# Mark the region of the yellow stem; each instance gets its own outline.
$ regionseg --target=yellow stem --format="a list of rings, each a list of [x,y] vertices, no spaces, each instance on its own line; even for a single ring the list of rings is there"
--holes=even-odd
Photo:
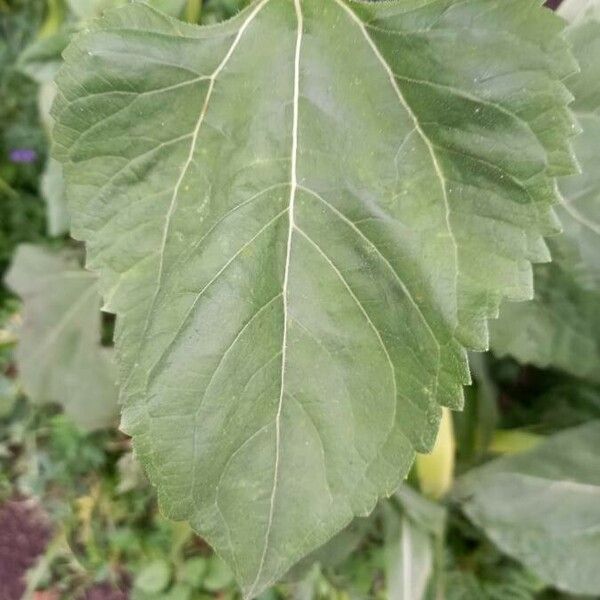
[[[489,451],[493,453],[504,454],[513,454],[530,450],[543,440],[543,436],[520,430],[499,430],[494,433],[489,446]]]
[[[188,22],[197,24],[200,20],[201,13],[202,7],[202,0],[187,0],[187,1],[184,13],[184,19]]]
[[[444,406],[442,413],[438,434],[434,447],[429,454],[417,454],[416,463],[416,471],[421,491],[425,496],[435,499],[442,497],[450,488],[453,482],[455,458],[455,439],[451,411]]]

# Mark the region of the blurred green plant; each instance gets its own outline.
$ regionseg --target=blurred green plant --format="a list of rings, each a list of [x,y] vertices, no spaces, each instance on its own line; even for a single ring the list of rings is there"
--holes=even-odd
[[[9,263],[14,248],[20,243],[27,241],[42,241],[45,231],[45,212],[43,203],[38,195],[38,184],[47,149],[47,143],[38,118],[37,85],[19,71],[16,66],[20,54],[35,38],[43,17],[44,2],[40,0],[3,0],[0,4],[0,228],[0,280]],[[6,299],[7,292],[0,282],[0,303]]]

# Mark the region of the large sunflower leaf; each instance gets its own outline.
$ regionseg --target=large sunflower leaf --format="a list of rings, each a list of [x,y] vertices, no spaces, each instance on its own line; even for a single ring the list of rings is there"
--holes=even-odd
[[[104,11],[111,8],[122,5],[129,1],[138,2],[145,0],[66,0],[71,11],[80,19],[90,19],[99,15]],[[180,16],[184,10],[187,0],[146,0],[147,4],[172,16]]]
[[[112,361],[112,350],[101,346],[100,299],[97,286],[97,277],[79,266],[76,256],[70,251],[55,253],[37,246],[23,245],[18,248],[7,276],[7,284],[24,299],[23,324],[20,329],[17,356],[20,377],[26,392],[33,402],[41,404],[50,402],[62,405],[66,413],[81,427],[89,430],[105,427],[115,422],[117,411],[116,370]]]
[[[435,438],[441,405],[459,408],[469,375],[465,347],[487,348],[487,317],[495,316],[502,296],[523,300],[532,296],[531,262],[549,258],[542,236],[557,230],[551,207],[556,198],[553,176],[573,170],[567,138],[574,128],[566,106],[571,97],[560,81],[575,69],[561,36],[562,21],[532,0],[449,0],[358,3],[342,0],[259,0],[227,22],[207,28],[185,25],[137,3],[110,13],[73,41],[57,83],[55,154],[64,164],[75,237],[87,241],[89,266],[99,271],[106,309],[116,313],[124,429],[134,436],[136,450],[157,488],[162,508],[171,518],[188,519],[231,565],[248,598],[257,594],[298,560],[396,488],[418,452],[428,451]]]
[[[566,33],[581,67],[581,72],[569,78],[567,83],[575,97],[573,108],[584,131],[574,141],[574,149],[582,170],[582,175],[560,178],[559,185],[563,199],[557,210],[564,229],[564,234],[549,242],[554,263],[535,267],[535,301],[530,303],[510,304],[504,306],[499,320],[492,325],[492,347],[499,355],[510,354],[524,362],[530,362],[543,367],[552,366],[596,381],[600,380],[600,322],[598,318],[598,307],[600,303],[600,60],[600,0],[571,0],[561,5],[561,12],[572,19]]]

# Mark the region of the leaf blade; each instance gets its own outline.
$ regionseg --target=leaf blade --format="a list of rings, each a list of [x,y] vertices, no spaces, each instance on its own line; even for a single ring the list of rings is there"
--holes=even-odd
[[[469,518],[484,530],[500,549],[520,561],[545,582],[562,590],[578,594],[594,594],[599,585],[597,565],[598,547],[600,540],[597,526],[599,483],[596,462],[600,427],[595,421],[551,436],[531,451],[495,460],[466,474],[458,483],[457,495],[463,499],[463,509]]]
[[[24,321],[20,331],[17,355],[20,375],[26,392],[34,403],[60,403],[68,415],[83,429],[91,430],[106,427],[114,422],[117,412],[117,394],[114,368],[111,353],[100,345],[100,302],[95,275],[85,271],[78,266],[72,252],[54,253],[35,246],[20,245],[6,278],[7,283],[24,300]]]
[[[549,103],[558,124],[549,134],[542,125],[523,127],[533,106],[520,96],[516,118],[488,106],[484,97],[453,99],[452,110],[442,110],[437,87],[413,81],[395,52],[420,60],[429,55],[428,74],[447,51],[447,28],[454,39],[465,34],[455,24],[466,17],[458,2],[364,5],[360,3],[262,0],[221,25],[199,28],[174,21],[147,7],[133,5],[107,14],[89,33],[77,37],[67,52],[55,109],[55,155],[64,162],[75,236],[88,242],[90,267],[99,271],[107,309],[118,314],[116,343],[121,371],[124,428],[134,436],[137,452],[158,488],[163,509],[174,518],[187,518],[231,565],[247,596],[257,593],[356,516],[370,512],[379,497],[393,492],[418,451],[426,451],[434,441],[441,404],[459,408],[469,375],[464,345],[486,346],[486,318],[496,312],[502,292],[519,298],[530,294],[529,261],[540,257],[541,235],[552,229],[552,173],[567,166],[568,97],[556,77],[570,64],[563,46],[525,38],[543,67],[535,82]],[[483,19],[489,8],[495,17],[483,26],[507,30],[495,42],[502,47],[522,33],[504,4],[483,0],[472,3],[470,19]],[[532,13],[542,29],[558,37],[559,21],[526,2],[525,19]],[[463,55],[442,74],[462,86],[473,74]],[[533,174],[525,188],[501,185],[495,162],[511,175]],[[505,103],[524,86],[520,80],[506,91],[480,81],[476,90],[501,97]],[[486,207],[468,188],[474,184],[505,193]],[[474,159],[489,167],[480,182],[469,181]],[[527,148],[522,162],[509,157],[508,142]],[[472,208],[490,229],[476,231],[467,216]],[[495,235],[504,218],[511,220],[508,244]],[[475,283],[483,246],[489,276]],[[474,156],[464,158],[464,149],[478,134],[482,139]],[[429,124],[435,111],[446,127],[439,133]],[[415,20],[441,30],[422,36]],[[472,125],[473,108],[492,112]],[[494,142],[493,131],[503,131],[504,151]],[[374,21],[394,30],[394,36],[371,27]],[[483,49],[482,37],[470,41]]]

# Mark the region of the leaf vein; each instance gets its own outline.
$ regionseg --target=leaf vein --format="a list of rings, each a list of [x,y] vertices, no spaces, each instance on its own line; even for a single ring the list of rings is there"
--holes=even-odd
[[[375,56],[385,70],[393,89],[402,105],[413,122],[414,126],[428,149],[435,172],[440,184],[445,211],[445,223],[453,247],[454,261],[454,283],[455,301],[458,302],[458,245],[451,226],[450,213],[450,207],[445,178],[433,146],[430,140],[423,130],[417,116],[404,97],[392,70],[390,66],[381,53],[368,31],[365,25],[351,8],[342,0],[334,0],[347,14],[360,30]],[[458,322],[458,306],[455,313]]]

